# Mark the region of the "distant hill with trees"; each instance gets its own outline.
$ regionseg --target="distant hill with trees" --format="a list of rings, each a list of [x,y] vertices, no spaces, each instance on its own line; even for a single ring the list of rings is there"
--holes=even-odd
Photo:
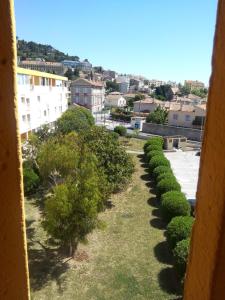
[[[21,57],[21,60],[30,59],[34,59],[38,58],[43,59],[47,61],[54,62],[60,62],[64,60],[76,60],[80,61],[78,56],[71,56],[60,51],[56,49],[50,45],[47,45],[41,44],[31,41],[28,42],[24,40],[21,40],[17,38],[17,46],[18,56]]]

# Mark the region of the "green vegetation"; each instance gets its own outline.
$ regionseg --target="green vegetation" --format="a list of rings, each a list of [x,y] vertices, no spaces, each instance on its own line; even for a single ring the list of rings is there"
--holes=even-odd
[[[165,101],[171,101],[173,98],[173,92],[170,85],[166,84],[167,85],[162,85],[158,87],[156,87],[153,97],[160,100]]]
[[[150,113],[147,117],[146,121],[149,123],[160,124],[164,125],[166,123],[168,116],[168,111],[166,109],[162,108],[159,105],[155,110],[155,111]]]
[[[171,191],[181,191],[181,189],[180,185],[177,181],[175,177],[173,175],[169,175],[171,176],[168,176],[157,183],[157,192],[159,197],[163,195],[165,193]]]
[[[190,238],[186,239],[185,239],[177,243],[177,244],[174,250],[173,249],[173,253],[175,261],[175,267],[178,274],[181,279],[183,279],[185,275],[186,269],[187,260],[189,251],[190,243]]]
[[[138,299],[143,300],[147,299],[170,300],[177,298],[178,285],[175,274],[171,264],[171,254],[165,241],[164,230],[160,230],[163,226],[163,222],[155,217],[156,206],[146,204],[149,199],[154,203],[153,195],[149,193],[149,189],[141,178],[146,175],[139,158],[135,154],[135,172],[128,189],[120,193],[111,196],[112,208],[99,213],[99,221],[106,226],[96,229],[87,236],[88,243],[80,243],[73,260],[64,259],[59,255],[54,246],[48,244],[46,234],[41,225],[41,212],[38,205],[41,201],[38,197],[26,201],[26,208],[28,243],[31,292],[32,300],[61,298],[70,299],[107,299],[111,300]],[[132,145],[128,148],[135,150],[138,144],[144,141],[131,139]],[[158,220],[156,228],[154,220]]]
[[[94,119],[91,113],[88,109],[76,106],[72,107],[62,114],[61,118],[58,119],[56,123],[56,132],[59,134],[67,134],[73,131],[78,131],[78,132],[87,130],[91,129],[89,128],[94,125]]]
[[[114,128],[114,132],[118,133],[120,136],[126,136],[127,132],[127,131],[126,127],[122,126],[117,126]]]
[[[154,179],[157,181],[159,175],[166,173],[171,173],[172,175],[172,171],[170,167],[171,166],[163,166],[161,165],[157,167],[153,170],[152,174]]]
[[[69,55],[57,50],[51,46],[33,42],[32,41],[28,42],[24,40],[19,40],[18,38],[17,42],[17,46],[18,56],[20,56],[22,60],[27,59],[27,58],[34,59],[39,58],[47,60],[45,61],[56,62],[60,62],[64,60],[79,60],[79,56],[69,56]]]
[[[192,228],[194,222],[194,218],[190,216],[175,216],[168,225],[167,228],[167,239],[169,244],[172,249],[174,249],[178,242],[188,238],[190,237]]]
[[[26,161],[23,164],[23,177],[24,187],[24,191],[26,195],[30,194],[35,191],[35,189],[39,186],[40,182],[40,179],[38,174],[36,173],[34,168],[30,162]]]
[[[169,161],[165,158],[163,154],[159,155],[157,155],[151,158],[150,162],[149,163],[149,168],[152,172],[156,167],[161,166],[167,166],[169,167],[170,165]]]
[[[106,81],[106,93],[108,94],[112,92],[119,92],[119,85],[120,84],[116,83],[116,79],[115,81]]]
[[[189,216],[191,211],[191,207],[184,194],[180,192],[176,191],[173,190],[162,195],[161,200],[161,210],[163,219],[167,222],[170,222],[173,217],[180,216]]]

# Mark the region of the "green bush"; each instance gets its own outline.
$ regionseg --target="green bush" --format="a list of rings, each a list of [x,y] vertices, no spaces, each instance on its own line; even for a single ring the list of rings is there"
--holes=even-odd
[[[181,189],[180,184],[179,184],[174,176],[175,175],[172,175],[168,177],[163,179],[159,182],[157,184],[157,193],[159,197],[163,194],[170,191],[181,191]]]
[[[144,147],[144,151],[146,152],[148,146],[151,145],[157,145],[161,146],[162,149],[163,145],[163,138],[161,137],[155,137],[148,139],[145,144]]]
[[[156,150],[162,151],[162,148],[160,144],[152,144],[148,145],[145,151],[145,153],[147,153],[151,151]]]
[[[153,171],[152,173],[154,178],[157,179],[157,177],[161,174],[171,172],[172,175],[172,171],[170,167],[171,166],[167,166],[161,165],[157,167],[153,170]]]
[[[127,131],[126,127],[122,126],[117,126],[114,128],[114,132],[118,133],[120,136],[126,136],[127,132]]]
[[[176,179],[171,170],[168,170],[168,172],[165,172],[158,175],[156,179],[156,182],[159,182],[163,179],[167,179],[165,178],[173,177],[176,181]]]
[[[157,155],[162,155],[163,154],[162,150],[151,150],[153,151],[149,151],[146,155],[146,159],[148,163],[151,159],[153,157]]]
[[[189,252],[190,243],[190,239],[188,238],[189,239],[185,239],[177,243],[177,244],[174,250],[173,249],[174,261],[175,261],[174,265],[178,275],[181,279],[183,279],[185,275],[186,270],[186,266]]]
[[[24,163],[23,166],[23,175],[24,191],[26,195],[30,194],[35,191],[35,190],[38,186],[40,183],[40,179],[38,175],[34,170],[30,164]]]
[[[167,240],[171,248],[174,249],[177,243],[182,240],[190,237],[192,228],[194,222],[194,218],[190,216],[176,216],[178,217],[174,217],[170,222],[167,227]]]
[[[163,219],[167,222],[170,222],[172,218],[176,217],[177,216],[190,216],[191,209],[190,205],[185,196],[183,193],[176,191],[171,191],[166,193],[161,196],[161,207],[160,207]]]
[[[165,166],[169,167],[170,165],[169,161],[165,158],[163,154],[159,155],[157,155],[151,158],[151,159],[149,163],[149,168],[150,172],[153,172],[154,169],[159,166]]]

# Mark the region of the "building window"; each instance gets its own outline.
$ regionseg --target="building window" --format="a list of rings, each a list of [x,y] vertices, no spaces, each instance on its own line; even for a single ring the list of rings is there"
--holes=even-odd
[[[44,116],[47,116],[47,112],[48,111],[44,110]]]
[[[189,115],[185,115],[185,121],[190,121],[191,120],[191,116]]]
[[[22,115],[22,121],[25,122],[26,122],[26,115]]]
[[[27,114],[27,122],[30,123],[30,114]]]
[[[37,101],[40,102],[40,96],[37,96]]]
[[[178,114],[173,114],[173,120],[178,120]]]
[[[26,98],[26,102],[28,106],[30,103],[30,99],[28,98]]]
[[[25,101],[25,97],[21,97],[21,101],[24,105]]]

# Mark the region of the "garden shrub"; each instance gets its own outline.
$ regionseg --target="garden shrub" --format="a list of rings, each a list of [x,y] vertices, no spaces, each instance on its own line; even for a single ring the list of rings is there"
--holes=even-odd
[[[162,149],[163,145],[163,138],[161,137],[154,137],[149,139],[148,139],[145,144],[144,147],[144,151],[146,152],[147,147],[150,145],[156,145],[156,144],[161,146]]]
[[[157,179],[157,177],[161,174],[171,172],[172,175],[172,171],[170,167],[171,166],[167,166],[161,165],[157,167],[153,170],[153,171],[152,173],[154,178]]]
[[[40,183],[40,179],[38,175],[34,170],[30,164],[26,163],[24,163],[23,166],[23,175],[24,191],[26,195],[30,194],[35,191],[35,190],[38,186]]]
[[[147,153],[154,150],[160,150],[158,151],[162,150],[162,148],[160,144],[152,144],[148,145],[148,146],[145,151],[145,153]]]
[[[190,239],[188,238],[189,239],[185,239],[177,243],[177,244],[174,250],[173,249],[174,261],[174,265],[178,275],[183,280],[186,272],[186,267],[188,256],[190,244]]]
[[[151,159],[149,163],[149,168],[150,172],[153,172],[154,169],[159,166],[165,166],[169,167],[170,165],[169,161],[165,158],[163,154],[159,155],[157,155],[151,158]]]
[[[163,179],[165,179],[169,177],[173,177],[176,181],[176,179],[171,170],[166,171],[168,172],[161,173],[161,174],[157,176],[156,181],[157,182],[159,182]]]
[[[148,163],[151,159],[153,157],[157,155],[162,155],[163,154],[162,150],[151,150],[153,151],[149,151],[146,155],[146,159]]]
[[[161,181],[157,183],[157,193],[159,197],[163,194],[170,191],[181,191],[181,187],[174,176],[175,175],[171,175],[166,178],[162,179]]]
[[[182,240],[190,237],[192,228],[194,222],[194,218],[191,216],[176,216],[178,217],[174,217],[167,226],[167,231],[166,236],[167,234],[167,240],[171,248],[174,249],[177,243]]]
[[[114,128],[114,132],[118,133],[120,136],[126,136],[127,132],[127,128],[123,126],[117,126]]]
[[[172,218],[176,217],[177,216],[190,216],[191,207],[184,194],[180,192],[176,191],[171,191],[166,193],[161,196],[161,207],[160,207],[163,219],[167,222],[170,222]]]

